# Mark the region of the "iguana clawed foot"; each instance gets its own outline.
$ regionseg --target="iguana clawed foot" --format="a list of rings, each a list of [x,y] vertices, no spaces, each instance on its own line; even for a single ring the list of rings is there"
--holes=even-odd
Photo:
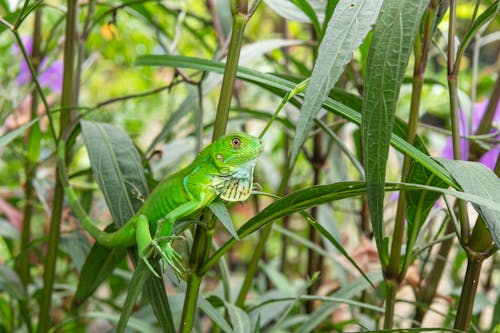
[[[159,278],[162,278],[160,274],[156,271],[149,261],[148,259],[151,255],[155,249],[160,255],[172,268],[175,272],[177,277],[179,278],[185,273],[185,269],[181,262],[182,257],[172,246],[171,240],[162,242],[160,246],[156,240],[151,240],[150,244],[147,250],[142,254],[141,258],[153,274],[154,275]]]
[[[166,241],[160,246],[157,242],[153,240],[151,245],[156,248],[161,256],[172,268],[175,272],[178,278],[185,273],[185,269],[183,265],[181,260],[182,258],[180,254],[172,247],[172,241]]]

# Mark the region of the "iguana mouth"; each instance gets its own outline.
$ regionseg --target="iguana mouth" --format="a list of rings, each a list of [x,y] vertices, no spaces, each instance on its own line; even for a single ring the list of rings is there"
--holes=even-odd
[[[253,184],[253,172],[256,160],[255,159],[246,163],[232,173],[227,175],[219,175],[215,177],[212,182],[212,186],[213,186],[217,195],[224,200],[233,202],[236,201],[245,201],[250,195]]]

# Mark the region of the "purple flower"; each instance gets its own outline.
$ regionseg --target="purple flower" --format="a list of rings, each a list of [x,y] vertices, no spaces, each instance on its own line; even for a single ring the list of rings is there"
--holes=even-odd
[[[471,120],[471,126],[468,125],[467,115],[462,110],[459,114],[459,120],[460,136],[467,136],[476,131],[486,110],[489,100],[485,100],[482,102],[474,104]],[[496,145],[482,156],[479,161],[491,169],[495,168],[494,167],[500,152],[500,146]],[[450,136],[446,142],[445,146],[442,151],[442,157],[453,159],[453,152],[452,139]],[[461,138],[460,141],[462,159],[467,161],[469,154],[469,142],[466,138]],[[500,103],[499,102],[492,121],[497,132],[500,122]],[[499,139],[500,135],[495,138]]]
[[[41,86],[47,88],[57,93],[61,93],[62,88],[63,66],[63,62],[58,60],[54,61],[49,64],[48,59],[44,57],[39,67],[39,74],[38,78]],[[18,85],[23,85],[31,82],[32,78],[28,65],[23,57],[20,62],[20,71],[17,79]],[[33,41],[31,37],[24,36],[22,39],[23,44],[28,54],[32,55],[32,47]],[[14,51],[15,54],[21,54],[20,50],[15,46]]]

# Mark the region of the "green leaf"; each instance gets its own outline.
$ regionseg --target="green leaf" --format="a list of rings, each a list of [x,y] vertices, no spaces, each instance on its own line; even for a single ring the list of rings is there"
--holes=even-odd
[[[139,209],[145,199],[149,194],[140,157],[134,145],[127,134],[115,127],[108,124],[86,121],[81,121],[82,133],[92,167],[93,172],[98,184],[104,195],[114,221],[119,226],[125,224]]]
[[[61,236],[61,247],[68,253],[72,260],[78,272],[81,272],[82,268],[90,250],[90,246],[89,241],[86,235],[82,233],[78,232],[74,232],[62,235]]]
[[[318,22],[323,20],[325,8],[325,1],[313,0],[299,0],[301,1],[295,0],[290,1],[284,0],[264,0],[267,6],[273,10],[276,14],[286,19],[287,20],[305,23],[313,23],[311,10],[314,12],[314,16],[317,18]],[[301,5],[294,2],[307,2],[309,6],[306,10],[306,5],[303,4]]]
[[[406,215],[408,225],[407,232],[407,247],[405,265],[409,265],[414,245],[421,228],[434,204],[441,195],[442,194],[437,192],[424,190],[411,190],[403,192],[405,193],[407,202]],[[429,185],[430,186],[446,188],[447,184],[437,177],[427,169],[423,167],[420,163],[413,163],[407,176],[406,183],[413,183]]]
[[[142,290],[144,285],[151,275],[149,270],[145,264],[141,259],[135,270],[131,280],[129,286],[126,299],[122,308],[120,318],[116,330],[117,333],[123,333],[127,325],[127,323],[133,311],[140,293]]]
[[[208,206],[210,209],[214,214],[221,222],[226,229],[231,235],[233,237],[239,240],[237,233],[235,229],[229,213],[226,206],[222,201],[218,200],[212,203]]]
[[[214,5],[215,3],[215,14],[221,25],[221,28],[224,38],[227,39],[229,38],[232,28],[232,18],[230,6],[230,2],[225,0],[215,0]]]
[[[327,302],[328,303],[324,303],[311,314],[306,322],[305,322],[295,331],[299,333],[313,332],[315,328],[325,321],[340,304]],[[339,289],[331,295],[337,298],[352,299],[356,295],[370,287],[370,286],[365,279],[360,277]],[[383,280],[382,272],[376,271],[368,274],[370,281],[377,283]]]
[[[475,20],[470,29],[465,36],[460,44],[459,49],[457,53],[456,63],[460,62],[460,59],[472,40],[476,35],[480,28],[487,24],[497,15],[500,10],[500,5],[498,0],[496,0],[489,5],[485,11],[481,13],[481,15]]]
[[[78,284],[73,300],[72,308],[75,309],[81,305],[87,298],[91,296],[100,285],[104,281],[108,278],[117,266],[125,257],[127,253],[126,249],[118,248],[110,249],[103,246],[96,242],[91,249],[82,267]],[[111,225],[104,230],[108,232],[116,229],[115,226]]]
[[[0,148],[4,147],[5,146],[12,141],[23,134],[25,131],[27,129],[37,122],[38,122],[39,118],[38,117],[21,126],[16,129],[5,134],[0,137]]]
[[[384,197],[384,186],[388,153],[393,128],[395,107],[416,34],[419,30],[419,24],[424,11],[428,3],[428,0],[388,0],[383,3],[380,15],[375,26],[368,58],[363,107],[363,118],[361,127],[362,135],[362,143],[366,174],[367,186],[367,195],[372,225],[379,254],[383,258],[387,257],[386,249],[383,245],[384,231],[383,211]]]
[[[14,299],[19,300],[26,300],[27,296],[21,280],[18,275],[16,271],[7,266],[2,264],[0,267],[0,291],[4,291]]]
[[[320,24],[317,16],[316,13],[309,2],[305,0],[289,0],[298,7],[310,20],[313,27],[317,34],[319,35],[321,31]]]
[[[484,165],[478,162],[451,160],[440,158],[436,160],[443,165],[452,175],[465,192],[479,196],[497,203],[500,208],[500,180],[491,170]],[[494,241],[498,248],[500,248],[500,212],[477,203],[473,203],[474,208],[481,216],[492,235]]]
[[[154,314],[155,314],[164,332],[175,333],[175,330],[173,322],[172,314],[169,303],[166,290],[163,281],[154,277],[150,273],[149,279],[143,288],[143,295],[144,299],[148,300],[152,306]]]
[[[229,316],[233,328],[233,332],[238,333],[250,333],[252,330],[251,321],[249,315],[244,311],[230,302],[224,301],[225,306],[228,311]]]
[[[137,150],[128,136],[122,130],[107,124],[85,121],[81,121],[82,129],[93,171],[100,187],[104,194],[115,223],[122,225],[128,221],[140,208],[148,195],[148,189],[140,158]],[[163,329],[168,332],[174,332],[170,310],[166,293],[161,281],[154,279],[145,286],[145,296],[150,303]],[[112,251],[111,253],[102,254],[103,258],[108,258],[115,266],[121,253]],[[103,278],[111,273],[112,269],[108,270],[103,268],[100,272]],[[141,283],[145,277],[140,276],[136,279]],[[136,292],[140,292],[141,288]],[[124,316],[128,315],[124,312]]]
[[[297,40],[271,39],[269,40],[264,40],[249,44],[242,47],[238,63],[241,65],[246,64],[259,58],[266,53],[278,48],[303,44],[305,41]],[[147,153],[151,152],[158,143],[165,139],[174,127],[178,124],[181,119],[190,113],[195,106],[197,99],[197,90],[193,88],[189,88],[189,95],[183,101],[177,109],[168,120],[166,124],[152,142],[146,151]],[[222,82],[222,77],[214,73],[211,73],[204,78],[201,89],[204,95],[209,93]],[[141,56],[137,58],[136,65],[157,65],[157,61],[163,56]],[[193,58],[184,57],[184,59],[197,59]],[[197,70],[202,68],[193,68]],[[223,67],[225,63],[221,63]]]
[[[225,332],[233,332],[230,325],[227,322],[217,309],[212,306],[209,301],[208,301],[204,298],[200,296],[198,298],[198,307],[215,323]]]
[[[293,192],[279,199],[267,207],[258,214],[246,222],[238,231],[239,238],[242,239],[248,236],[267,224],[277,219],[316,206],[330,202],[364,194],[366,193],[367,185],[363,182],[343,182],[324,185],[319,185]],[[484,206],[495,211],[500,212],[500,206],[498,203],[474,194],[425,185],[417,184],[395,183],[385,183],[384,191],[411,190],[424,190],[435,191],[440,193],[454,196],[463,200],[470,201]],[[202,266],[198,271],[200,274],[206,271],[237,242],[233,237],[220,247]]]
[[[141,65],[164,66],[197,69],[207,71],[211,71],[222,74],[224,70],[224,64],[220,62],[204,59],[181,56],[163,55],[148,55],[137,58],[137,64]],[[273,74],[262,73],[245,67],[239,67],[237,74],[238,78],[258,85],[282,97],[288,92],[296,88],[297,83]],[[449,185],[458,188],[458,186],[448,173],[444,167],[443,167],[429,156],[410,144],[401,136],[396,133],[392,133],[391,140],[391,144],[397,149],[410,156],[416,161],[424,165],[428,169]],[[361,114],[356,110],[331,98],[327,98],[323,104],[326,109],[347,120],[359,125],[361,124]],[[296,100],[291,100],[295,103],[300,106],[300,101]]]
[[[353,52],[357,49],[370,30],[378,15],[382,0],[353,0],[339,2],[330,20],[324,37],[319,47],[318,54],[309,85],[305,94],[305,98],[298,121],[291,151],[290,165],[294,164],[300,149],[313,125],[313,119],[319,112],[324,101],[344,70],[345,65],[351,60]]]

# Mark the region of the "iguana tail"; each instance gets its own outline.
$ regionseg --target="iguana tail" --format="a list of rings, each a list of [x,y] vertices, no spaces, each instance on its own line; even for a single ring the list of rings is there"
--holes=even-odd
[[[135,231],[136,227],[135,218],[132,219],[117,231],[110,233],[105,232],[96,227],[92,219],[87,214],[79,202],[77,196],[69,182],[66,164],[66,143],[65,138],[61,138],[59,141],[57,154],[58,174],[69,202],[73,209],[75,214],[81,222],[84,228],[97,242],[106,247],[128,247],[135,244]]]

